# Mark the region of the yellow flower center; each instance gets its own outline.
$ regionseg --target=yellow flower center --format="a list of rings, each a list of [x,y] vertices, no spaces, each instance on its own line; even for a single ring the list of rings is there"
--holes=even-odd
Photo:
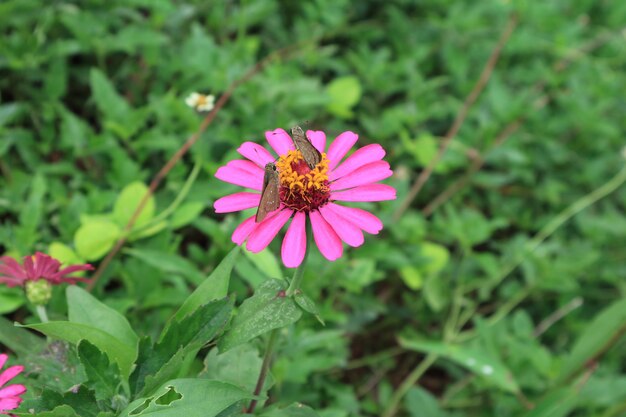
[[[276,165],[279,172],[280,186],[280,198],[284,205],[298,211],[311,211],[327,203],[330,196],[330,191],[328,177],[328,169],[329,161],[323,152],[321,162],[314,168],[310,169],[299,150],[291,150],[285,155],[281,155]]]

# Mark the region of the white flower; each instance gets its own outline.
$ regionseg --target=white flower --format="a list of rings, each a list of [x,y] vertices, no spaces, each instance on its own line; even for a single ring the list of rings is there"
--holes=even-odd
[[[215,97],[214,95],[206,95],[195,92],[192,92],[185,100],[186,104],[190,107],[194,108],[198,111],[203,112],[207,112],[211,111],[214,107]]]

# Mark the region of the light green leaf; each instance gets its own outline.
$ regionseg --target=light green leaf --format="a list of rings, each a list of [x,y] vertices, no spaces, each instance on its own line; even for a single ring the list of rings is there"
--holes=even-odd
[[[63,266],[71,265],[76,264],[81,264],[85,261],[70,247],[60,242],[52,242],[49,246],[48,253],[50,256],[60,261]]]
[[[327,106],[328,110],[337,116],[344,118],[348,118],[352,117],[353,113],[351,109],[359,102],[362,92],[361,84],[358,78],[351,76],[343,76],[335,79],[328,84],[327,89],[327,93],[330,98],[330,101]]]
[[[574,345],[571,352],[565,360],[558,378],[558,382],[562,382],[572,377],[580,370],[591,360],[611,346],[612,342],[616,342],[615,338],[623,334],[626,329],[626,299],[622,299],[614,303],[603,310],[589,323]]]
[[[518,392],[519,388],[512,374],[507,367],[496,358],[492,357],[485,351],[473,347],[447,344],[439,342],[420,340],[411,340],[404,338],[399,338],[400,345],[406,348],[420,352],[437,354],[455,362],[502,389],[511,392]]]
[[[166,383],[151,396],[137,399],[121,412],[120,417],[139,417],[143,416],[174,417],[214,417],[229,407],[243,400],[254,398],[250,393],[234,385],[219,381],[198,379],[175,379]]]
[[[224,352],[234,347],[250,340],[273,329],[280,328],[295,322],[301,317],[302,313],[292,298],[284,296],[285,282],[278,280],[268,280],[260,286],[255,294],[243,302],[239,309],[238,313],[233,320],[230,330],[219,340],[218,345],[220,352]]]
[[[122,190],[115,203],[113,211],[113,218],[120,227],[125,227],[132,217],[140,203],[149,191],[148,187],[141,182],[136,181],[129,184]],[[154,198],[151,194],[135,222],[133,228],[137,228],[147,223],[154,217],[155,211],[155,203]]]
[[[74,244],[80,257],[88,261],[98,260],[107,254],[121,235],[121,230],[118,225],[109,221],[98,220],[85,223],[79,227],[74,237]]]
[[[423,285],[424,280],[422,274],[419,269],[413,266],[408,265],[403,267],[399,270],[401,278],[408,287],[413,290],[419,290]]]

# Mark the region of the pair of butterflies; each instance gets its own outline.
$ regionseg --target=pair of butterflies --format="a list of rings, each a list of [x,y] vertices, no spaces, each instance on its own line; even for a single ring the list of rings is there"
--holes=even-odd
[[[271,162],[265,165],[265,170],[260,202],[256,213],[255,222],[259,223],[264,220],[267,215],[278,208],[280,204],[279,185],[279,175],[275,163]],[[321,160],[321,154],[311,143],[306,136],[304,132],[298,125],[291,129],[292,139],[297,150],[301,152],[304,160],[311,169],[315,168]]]

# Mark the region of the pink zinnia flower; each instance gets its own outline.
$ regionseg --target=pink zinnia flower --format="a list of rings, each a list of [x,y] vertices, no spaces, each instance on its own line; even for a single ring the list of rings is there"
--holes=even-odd
[[[19,384],[15,384],[4,387],[5,384],[23,371],[24,367],[22,366],[12,366],[0,373],[0,414],[6,414],[3,412],[18,408],[20,404],[23,400],[20,396],[26,392],[26,386]],[[0,370],[3,368],[9,357],[5,354],[0,354]]]
[[[6,256],[0,257],[0,283],[4,283],[9,287],[20,286],[24,286],[30,281],[46,280],[50,284],[56,285],[64,282],[69,283],[74,283],[77,281],[86,281],[86,278],[67,276],[78,271],[92,270],[94,268],[90,264],[78,265],[74,265],[61,269],[61,263],[57,260],[48,255],[38,252],[33,256],[25,256],[22,266],[13,258]]]
[[[363,231],[376,235],[382,228],[382,222],[374,215],[364,210],[336,204],[337,201],[360,202],[371,202],[396,199],[396,191],[392,186],[377,183],[392,175],[389,164],[381,159],[386,155],[384,149],[379,144],[371,144],[358,149],[341,162],[358,138],[357,134],[349,131],[341,133],[326,150],[326,134],[322,131],[307,131],[306,135],[315,148],[322,154],[321,162],[311,170],[299,151],[295,150],[293,141],[282,128],[265,133],[267,141],[280,158],[276,163],[280,179],[280,207],[259,223],[255,223],[255,216],[248,218],[235,229],[231,239],[240,246],[246,241],[246,248],[252,252],[260,252],[268,245],[287,222],[292,219],[283,241],[281,253],[283,262],[287,267],[298,267],[303,260],[306,250],[306,217],[310,219],[315,243],[324,257],[332,261],[338,259],[343,253],[342,241],[353,247],[358,247],[364,242]],[[275,161],[275,157],[261,145],[246,141],[237,151],[248,160],[235,160],[218,169],[215,176],[223,181],[251,189],[257,192],[240,192],[220,198],[213,204],[217,213],[235,212],[259,206],[265,164]]]

